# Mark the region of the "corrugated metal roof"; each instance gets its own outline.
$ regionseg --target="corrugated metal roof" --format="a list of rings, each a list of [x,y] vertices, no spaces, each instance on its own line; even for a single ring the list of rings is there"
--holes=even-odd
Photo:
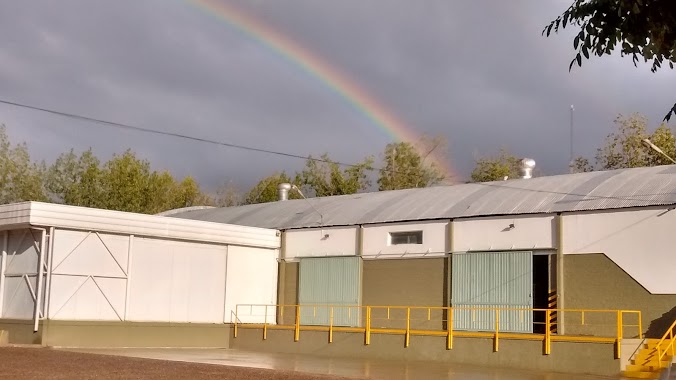
[[[367,193],[267,203],[234,207],[197,210],[175,213],[173,217],[268,228],[287,229],[321,226],[334,226],[482,216],[545,213],[591,210],[614,209],[643,206],[676,204],[676,165],[583,173],[504,181]],[[322,214],[321,219],[310,203]]]

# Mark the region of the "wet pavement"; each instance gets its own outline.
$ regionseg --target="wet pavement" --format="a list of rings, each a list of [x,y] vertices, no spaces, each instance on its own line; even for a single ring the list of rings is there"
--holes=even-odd
[[[408,380],[419,379],[432,380],[451,379],[484,380],[565,380],[571,379],[585,380],[619,379],[615,377],[606,377],[586,375],[534,372],[518,370],[483,368],[433,362],[411,362],[365,359],[318,357],[303,355],[243,351],[231,349],[147,349],[126,348],[122,349],[67,349],[70,351],[112,355],[211,364],[245,367],[290,370],[307,373],[328,374],[358,378],[397,380]]]

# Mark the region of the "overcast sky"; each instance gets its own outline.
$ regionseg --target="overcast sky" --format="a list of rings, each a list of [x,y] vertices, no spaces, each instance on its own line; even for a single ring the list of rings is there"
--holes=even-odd
[[[575,104],[575,153],[591,156],[608,133],[618,113],[642,112],[656,127],[676,99],[674,70],[653,74],[646,65],[635,69],[630,58],[615,56],[594,60],[567,72],[573,54],[571,32],[547,38],[541,36],[542,28],[565,9],[571,0],[472,0],[242,0],[229,2],[316,54],[347,75],[419,134],[444,135],[449,143],[449,160],[461,176],[468,176],[477,155],[495,154],[502,145],[518,155],[535,158],[544,174],[564,173],[569,160],[569,108]],[[183,0],[27,0],[0,2],[0,98],[128,124],[301,155],[329,153],[332,158],[345,162],[357,162],[367,155],[380,153],[390,137],[319,81],[232,26]],[[26,141],[34,158],[50,160],[68,149],[84,150],[91,147],[103,160],[130,147],[157,169],[168,169],[178,177],[192,175],[209,188],[229,180],[245,188],[274,171],[300,169],[304,161],[110,128],[0,104],[0,116],[13,142]]]

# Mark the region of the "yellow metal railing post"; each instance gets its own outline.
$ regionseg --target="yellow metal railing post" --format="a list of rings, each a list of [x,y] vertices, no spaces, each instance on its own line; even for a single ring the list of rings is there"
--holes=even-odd
[[[263,340],[267,340],[267,323],[268,307],[269,306],[265,305],[265,314],[264,318],[263,335]]]
[[[451,350],[452,349],[453,341],[453,309],[449,307],[448,310],[447,332],[447,350]]]
[[[499,309],[496,309],[495,312],[495,322],[496,320],[495,327],[494,347],[494,352],[498,352],[499,348]]]
[[[405,342],[405,347],[409,347],[410,341],[410,307],[407,307],[406,323]]]
[[[545,355],[549,355],[551,352],[551,310],[547,309],[545,312]]]
[[[235,310],[235,314],[234,331],[234,338],[237,338],[238,334],[238,305],[236,305]]]
[[[638,311],[638,329],[639,331],[638,338],[641,339],[643,338],[642,327],[642,316],[640,311]]]
[[[622,313],[624,313],[620,310],[618,310],[617,313],[617,331],[616,352],[616,359],[619,359],[621,356],[621,343],[623,331]]]
[[[329,343],[332,343],[333,341],[333,326],[334,310],[333,306],[330,307],[329,324]]]
[[[371,307],[367,305],[366,310],[366,316],[365,337],[365,345],[369,345],[370,344],[371,330]]]
[[[299,341],[300,329],[300,305],[296,305],[295,325],[294,336],[294,340],[295,342]]]

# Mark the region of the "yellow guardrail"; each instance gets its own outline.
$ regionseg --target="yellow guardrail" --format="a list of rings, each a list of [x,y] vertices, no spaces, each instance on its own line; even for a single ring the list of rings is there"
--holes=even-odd
[[[667,354],[671,355],[672,357],[676,355],[676,339],[674,339],[674,331],[676,328],[676,320],[675,320],[657,344],[656,348],[659,366],[662,367],[662,363],[664,359]],[[665,341],[668,342],[667,346],[662,349],[661,346]]]
[[[616,358],[620,357],[621,342],[627,329],[636,328],[636,338],[643,338],[641,312],[634,310],[554,309],[483,307],[390,306],[303,305],[286,305],[240,304],[235,307],[234,338],[238,337],[238,328],[262,328],[265,341],[269,329],[293,330],[294,341],[299,341],[301,331],[328,331],[328,341],[332,344],[334,332],[364,333],[364,345],[370,344],[372,334],[400,334],[404,336],[404,346],[409,347],[411,335],[442,336],[446,338],[446,349],[452,349],[454,337],[468,337],[493,338],[493,351],[498,352],[500,339],[544,340],[544,354],[551,354],[551,341],[569,341],[616,344]],[[459,321],[458,314],[474,322],[486,322],[486,317],[490,315],[491,328],[478,330],[454,329],[454,321]],[[531,323],[542,332],[527,333],[510,331],[509,325],[516,323],[508,319],[519,315],[519,323]],[[566,330],[572,332],[565,335],[557,333],[557,319],[565,314]],[[302,311],[306,319],[320,319],[319,323],[300,324]],[[347,325],[335,323],[337,314],[352,322]],[[290,308],[293,315],[294,324],[283,324]]]

